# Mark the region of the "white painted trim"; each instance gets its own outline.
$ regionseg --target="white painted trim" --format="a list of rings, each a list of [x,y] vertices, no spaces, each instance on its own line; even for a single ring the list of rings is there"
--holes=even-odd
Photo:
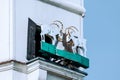
[[[64,77],[68,77],[72,79],[77,79],[77,80],[82,77],[83,77],[87,76],[85,74],[81,72],[77,72],[63,67],[50,63],[39,59],[40,58],[38,58],[34,59],[34,60],[27,63],[25,63],[13,60],[9,61],[3,62],[0,63],[0,72],[2,72],[10,70],[14,70],[25,74],[29,74],[39,69],[44,70],[48,72],[49,72],[60,75]]]
[[[68,1],[64,0],[39,0],[50,4],[61,8],[69,11],[77,14],[83,16],[85,15],[85,11],[86,11],[84,7],[81,5],[76,4],[71,2],[67,0]]]
[[[0,72],[8,71],[9,70],[13,69],[13,64],[9,63],[1,66],[0,67]]]
[[[15,46],[15,42],[14,38],[16,37],[14,37],[15,33],[14,34],[15,29],[14,31],[15,27],[15,19],[14,21],[15,17],[15,9],[14,11],[15,7],[14,1],[16,0],[9,0],[9,56],[10,60],[13,59],[14,59],[15,50],[14,52],[15,49],[14,44]]]
[[[39,61],[39,57],[38,60],[37,60],[33,62],[31,61],[33,63],[31,63],[26,66],[28,66],[27,69],[28,67],[27,74],[29,74],[40,68],[40,69],[50,72],[60,75],[66,77],[72,78],[78,80],[79,77],[80,79],[80,76],[83,77],[87,76],[82,73],[77,72],[63,67],[53,64],[51,64],[51,63],[40,60]],[[37,59],[37,58],[36,57],[36,59]],[[34,60],[35,60],[35,59],[34,58]]]
[[[0,64],[0,72],[2,72],[10,70],[14,70],[19,72],[26,73],[27,69],[26,68],[26,64],[24,63],[12,60],[4,62],[2,62]]]
[[[39,69],[39,61],[34,61],[36,62],[33,62],[27,65],[28,68],[27,73],[28,74],[38,69]]]

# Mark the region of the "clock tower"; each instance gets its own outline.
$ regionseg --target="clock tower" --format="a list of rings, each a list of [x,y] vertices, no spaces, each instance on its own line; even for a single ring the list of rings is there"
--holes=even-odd
[[[87,77],[87,73],[85,71],[89,66],[89,60],[86,55],[86,39],[84,38],[83,29],[83,19],[85,15],[84,0],[30,0],[1,0],[0,3],[0,55],[1,53],[0,60],[0,79],[9,80],[83,80],[86,75]]]

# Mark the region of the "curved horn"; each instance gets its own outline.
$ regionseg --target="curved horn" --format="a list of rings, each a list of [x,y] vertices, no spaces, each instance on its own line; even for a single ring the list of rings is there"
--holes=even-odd
[[[71,35],[70,30],[74,31],[75,33],[74,29],[68,28],[66,28],[65,31],[66,36],[68,36],[70,38]],[[68,33],[67,31],[68,29]]]
[[[60,24],[63,30],[63,26],[64,26],[62,22],[58,20],[56,20],[52,22],[56,22],[60,23]]]
[[[70,37],[71,36],[69,30],[68,31],[68,36]]]
[[[74,32],[78,31],[78,29],[76,27],[72,26],[71,26],[65,29],[66,36],[67,35],[69,38],[71,36],[71,32]],[[68,29],[68,33],[67,31]],[[75,30],[76,30],[77,31],[75,31]]]
[[[61,27],[59,25],[55,23],[51,23],[50,25],[55,25],[59,28]]]
[[[75,32],[75,30],[69,27],[65,29],[65,34],[67,30],[70,31],[71,30]]]
[[[72,28],[76,30],[76,31],[80,31],[74,26],[70,26],[69,28]]]

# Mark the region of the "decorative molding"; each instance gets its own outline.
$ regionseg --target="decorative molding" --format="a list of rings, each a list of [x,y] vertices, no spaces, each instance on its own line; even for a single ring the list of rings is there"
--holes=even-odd
[[[39,58],[35,58],[25,63],[19,61],[13,60],[8,61],[4,62],[1,62],[0,65],[0,72],[6,71],[9,70],[14,70],[22,73],[29,74],[32,72],[34,72],[36,70],[40,69],[53,73],[60,75],[64,77],[68,77],[72,79],[77,79],[78,80],[78,79],[86,76],[88,74],[82,71],[79,72],[71,70],[67,68],[60,66],[57,65],[53,63],[47,62],[46,61],[42,59],[42,60]]]
[[[76,4],[69,1],[63,0],[38,0],[41,1],[55,6],[66,10],[74,13],[80,15],[84,17],[85,15],[85,11],[86,11],[84,7],[81,5]]]
[[[0,72],[6,71],[9,70],[15,70],[19,72],[26,73],[26,63],[20,62],[21,61],[12,60],[8,60],[10,61],[0,62]]]

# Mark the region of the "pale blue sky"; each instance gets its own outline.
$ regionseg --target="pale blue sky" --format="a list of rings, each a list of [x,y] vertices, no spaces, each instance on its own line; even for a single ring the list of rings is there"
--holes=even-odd
[[[120,80],[120,0],[85,0],[86,15],[84,21],[84,33],[85,37],[87,40],[87,47],[88,49],[87,54],[90,59],[90,68],[85,72],[88,72],[88,76],[84,79],[87,80]]]

